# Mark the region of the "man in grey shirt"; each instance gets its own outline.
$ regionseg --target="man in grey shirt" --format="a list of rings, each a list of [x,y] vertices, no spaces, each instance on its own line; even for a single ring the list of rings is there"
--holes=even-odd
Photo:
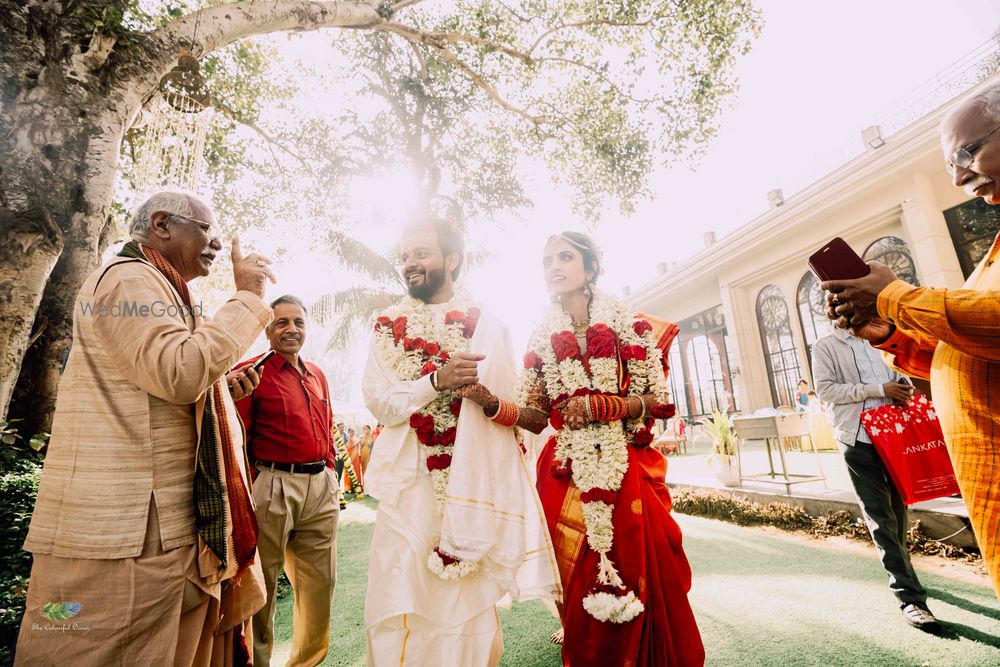
[[[816,341],[813,351],[813,377],[819,398],[823,401],[840,450],[844,456],[860,507],[882,563],[889,576],[889,588],[899,600],[905,620],[912,626],[936,634],[942,628],[926,606],[927,594],[919,582],[910,560],[906,538],[908,523],[905,505],[870,437],[861,424],[861,412],[894,402],[902,405],[912,397],[913,388],[905,378],[885,364],[880,353],[863,340],[840,328]]]

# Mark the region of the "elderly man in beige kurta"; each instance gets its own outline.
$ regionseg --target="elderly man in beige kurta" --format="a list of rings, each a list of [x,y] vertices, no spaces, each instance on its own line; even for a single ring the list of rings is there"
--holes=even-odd
[[[255,254],[243,258],[234,239],[233,262],[236,291],[210,322],[203,320],[187,290],[187,280],[208,274],[220,246],[210,208],[195,198],[181,193],[159,193],[137,209],[131,227],[133,243],[86,279],[75,303],[72,347],[60,385],[51,438],[25,548],[34,556],[26,610],[18,641],[16,663],[26,665],[229,665],[245,657],[247,620],[265,601],[259,565],[255,564],[256,524],[246,531],[242,560],[217,544],[233,544],[245,506],[237,492],[249,488],[242,430],[230,392],[219,381],[252,343],[273,315],[262,299],[268,260]],[[203,510],[195,510],[196,462],[206,442],[204,429],[222,427],[227,450],[213,451],[228,470],[216,488],[216,553],[202,539]],[[259,379],[255,375],[230,378],[237,399]],[[215,411],[205,409],[206,395],[213,396]]]

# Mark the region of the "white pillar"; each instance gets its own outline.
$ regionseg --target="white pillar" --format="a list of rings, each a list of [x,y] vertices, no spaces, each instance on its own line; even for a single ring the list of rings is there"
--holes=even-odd
[[[908,238],[920,281],[922,285],[956,289],[961,287],[965,281],[944,216],[936,199],[929,176],[923,172],[913,176],[914,196],[902,202],[902,224]]]

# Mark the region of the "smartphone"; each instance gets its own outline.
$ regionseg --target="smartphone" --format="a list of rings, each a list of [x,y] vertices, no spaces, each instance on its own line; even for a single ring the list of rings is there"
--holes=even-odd
[[[815,253],[809,257],[808,264],[811,269],[822,281],[835,280],[847,280],[865,277],[870,273],[871,269],[855,251],[840,237],[836,237]]]
[[[273,349],[266,353],[252,365],[253,370],[258,373],[260,373],[261,369],[266,361],[276,353]]]

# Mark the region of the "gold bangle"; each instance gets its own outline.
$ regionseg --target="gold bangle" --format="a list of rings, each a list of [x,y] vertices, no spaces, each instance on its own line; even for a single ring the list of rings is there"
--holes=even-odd
[[[430,382],[432,387],[436,392],[440,392],[440,389],[437,383],[437,371],[433,371],[430,375]]]

